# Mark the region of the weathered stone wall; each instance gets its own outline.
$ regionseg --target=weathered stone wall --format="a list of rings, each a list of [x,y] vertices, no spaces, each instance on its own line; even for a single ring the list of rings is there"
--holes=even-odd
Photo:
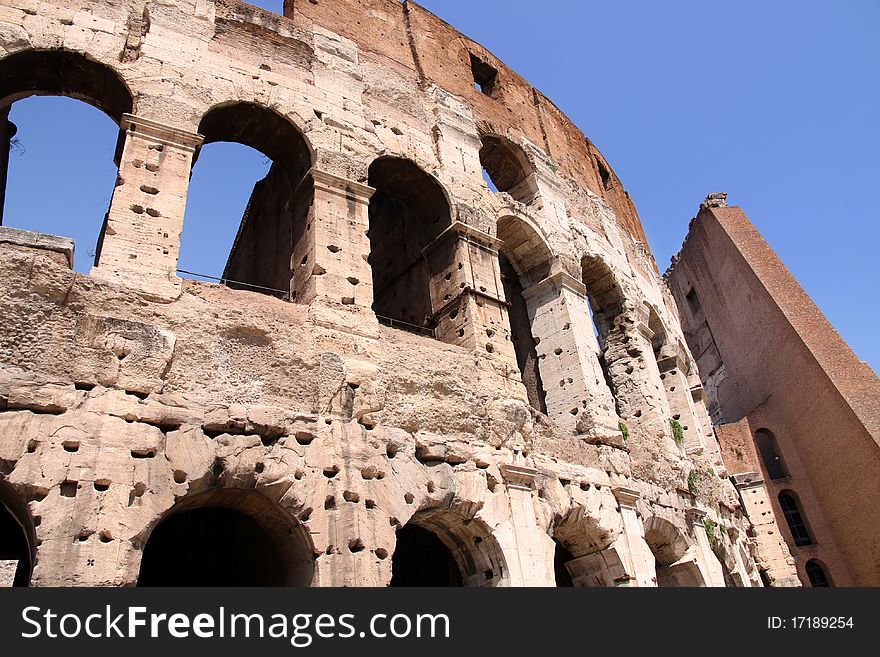
[[[809,584],[804,565],[813,558],[823,564],[834,585],[877,585],[880,581],[880,539],[876,477],[880,463],[880,382],[867,364],[860,362],[780,261],[739,208],[726,206],[710,198],[693,222],[681,252],[666,276],[682,316],[686,337],[700,367],[724,453],[724,460],[733,475],[753,488],[764,482],[761,500],[768,502],[758,515],[749,512],[756,527],[770,504],[797,563],[802,582]],[[785,522],[779,499],[780,492],[796,499],[811,539],[797,546]],[[757,432],[768,432],[784,467],[774,478],[754,445]]]
[[[391,580],[396,532],[410,522],[434,533],[452,553],[466,585],[554,585],[554,537],[568,552],[566,567],[576,585],[760,585],[743,510],[723,466],[676,309],[658,276],[633,206],[611,169],[581,133],[544,97],[487,52],[417,5],[387,0],[288,3],[286,18],[229,1],[129,2],[5,0],[0,6],[1,106],[33,93],[71,95],[101,107],[120,124],[119,173],[96,266],[88,276],[77,275],[39,241],[12,234],[0,241],[0,457],[2,484],[28,506],[14,515],[30,528],[34,585],[136,584],[146,543],[163,521],[208,506],[234,509],[257,520],[286,560],[286,584],[385,585]],[[286,203],[274,189],[257,190],[227,271],[284,287],[284,221],[289,224],[289,300],[178,278],[176,268],[190,168],[201,144],[225,139],[255,146],[285,170],[293,189]],[[419,247],[427,270],[431,318],[421,334],[382,326],[372,304],[380,262],[371,259],[371,202],[380,184],[423,208],[435,185],[444,200],[437,230]],[[520,278],[548,413],[531,408],[511,340],[498,252],[502,252]],[[481,149],[495,138],[522,172],[506,191],[491,193],[481,175]],[[422,173],[404,180],[375,173],[396,157]]]

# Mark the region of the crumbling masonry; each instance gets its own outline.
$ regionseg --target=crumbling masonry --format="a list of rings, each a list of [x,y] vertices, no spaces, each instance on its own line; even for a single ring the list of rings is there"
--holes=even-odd
[[[102,109],[119,124],[118,176],[92,271],[86,276],[71,271],[72,243],[61,238],[0,227],[0,488],[5,581],[38,585],[233,584],[342,586],[436,584],[479,586],[799,585],[793,561],[771,515],[756,533],[728,476],[707,410],[707,400],[671,294],[658,274],[633,204],[604,157],[548,99],[481,47],[414,3],[391,0],[292,0],[281,17],[233,0],[1,0],[0,16],[0,153],[15,130],[6,119],[11,102],[35,94],[69,95]],[[254,189],[224,273],[228,286],[180,279],[176,270],[190,172],[202,144],[235,140],[270,156],[274,167]]]

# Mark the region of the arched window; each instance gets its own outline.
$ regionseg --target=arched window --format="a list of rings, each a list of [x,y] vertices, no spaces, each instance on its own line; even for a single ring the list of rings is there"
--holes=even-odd
[[[307,530],[285,511],[258,492],[235,489],[222,489],[183,500],[152,530],[143,550],[138,586],[310,586],[313,574],[313,546]]]
[[[624,299],[623,294],[610,268],[600,258],[593,256],[585,256],[582,261],[582,281],[586,288],[587,300],[593,321],[598,345],[598,359],[607,385],[614,397],[618,415],[622,414],[621,401],[613,382],[611,371],[613,363],[619,359],[627,357],[622,327],[616,324],[614,320],[623,312]]]
[[[220,279],[229,286],[292,299],[294,255],[305,231],[312,200],[311,187],[301,183],[312,166],[312,153],[303,135],[293,123],[273,110],[253,103],[237,102],[217,106],[206,112],[197,129],[206,138],[194,162],[192,180],[188,195],[181,245],[179,268],[186,274]],[[245,207],[235,206],[233,202],[250,193]]]
[[[548,277],[550,270],[551,252],[539,234],[523,220],[516,217],[507,216],[498,220],[497,235],[502,244],[499,256],[499,264],[505,299],[507,303],[512,342],[523,383],[526,388],[530,405],[547,414],[546,395],[541,378],[535,340],[531,330],[532,318],[522,290]]]
[[[784,491],[779,493],[778,499],[790,531],[796,546],[803,546],[812,544],[813,540],[802,514],[798,503],[793,494]]]
[[[755,432],[755,439],[757,447],[768,476],[772,480],[786,478],[788,475],[785,465],[779,453],[775,438],[769,430],[764,429],[760,429]]]
[[[124,114],[133,112],[133,97],[123,81],[112,69],[81,54],[64,50],[44,51],[30,50],[14,54],[0,60],[0,180],[0,220],[10,227],[65,236],[75,240],[74,269],[86,273],[100,258],[103,225],[117,179],[118,164],[114,159],[119,131],[118,126]]]
[[[825,568],[822,563],[815,559],[809,559],[805,565],[805,571],[812,587],[830,587],[831,583]]]
[[[382,157],[373,162],[369,169],[369,185],[376,190],[369,202],[369,228],[370,254],[368,260],[372,270],[373,288],[373,309],[380,321],[399,328],[432,334],[437,323],[432,302],[431,289],[432,269],[423,252],[451,223],[450,207],[441,185],[411,161],[393,157]]]
[[[479,155],[484,177],[492,190],[507,193],[515,200],[528,205],[536,198],[538,191],[533,169],[522,149],[506,138],[495,135],[483,135],[481,139],[481,147]]]

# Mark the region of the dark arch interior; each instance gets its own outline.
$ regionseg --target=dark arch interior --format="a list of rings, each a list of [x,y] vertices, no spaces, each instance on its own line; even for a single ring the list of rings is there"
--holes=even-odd
[[[33,527],[23,502],[3,486],[0,490],[0,560],[17,562],[12,583],[13,587],[25,587],[29,585],[32,569],[32,559],[31,544],[33,540]]]
[[[531,179],[532,168],[527,158],[520,148],[508,140],[494,135],[486,135],[481,138],[482,145],[479,154],[481,165],[499,192],[507,192],[517,201],[527,204],[534,199],[538,190]]]
[[[461,572],[451,552],[441,540],[433,532],[414,524],[407,524],[398,531],[396,548],[392,558],[392,576],[390,587],[459,587],[463,585]]]
[[[138,586],[306,586],[311,581],[312,561],[300,527],[287,528],[277,520],[263,517],[259,520],[244,512],[221,506],[203,506],[174,513],[155,528],[144,548]]]
[[[811,559],[806,562],[805,566],[805,570],[812,587],[830,587],[831,585],[830,580],[825,569],[821,563],[815,559]]]
[[[119,125],[123,114],[132,112],[133,100],[129,90],[116,73],[106,66],[75,52],[63,50],[40,51],[29,50],[12,55],[0,61],[0,105],[5,105],[31,95],[55,95],[71,97],[91,104],[103,111]]]
[[[527,393],[530,406],[546,414],[546,395],[540,375],[536,344],[531,329],[531,324],[520,278],[509,259],[503,253],[499,253],[500,270],[506,302],[508,303],[508,310],[511,332],[511,337],[518,365]]]
[[[565,548],[559,540],[554,539],[555,548],[554,557],[554,568],[556,587],[574,587],[574,582],[566,566],[566,564],[575,558],[570,551]]]
[[[771,432],[765,429],[760,429],[755,432],[755,439],[761,459],[767,471],[768,477],[772,480],[782,479],[788,476],[786,467],[779,453],[775,438]]]
[[[214,142],[234,142],[254,149],[272,161],[270,171],[255,184],[239,224],[221,277],[228,286],[292,299],[293,262],[298,261],[294,254],[305,249],[303,237],[305,233],[312,201],[312,186],[303,183],[312,165],[312,153],[302,133],[287,119],[269,108],[251,103],[242,102],[215,107],[208,111],[200,122],[198,130],[205,138],[203,149]],[[183,252],[183,245],[189,245],[188,235],[182,246],[183,263],[187,261],[189,255]],[[218,272],[196,272],[215,276],[220,273],[218,260]],[[216,231],[216,217],[203,217],[212,222]],[[199,226],[197,230],[213,230],[209,227]],[[193,212],[194,219],[203,215]]]
[[[432,271],[422,251],[450,225],[450,209],[443,190],[435,180],[410,161],[398,158],[380,158],[371,165],[369,171],[369,185],[376,189],[369,204],[369,226],[370,254],[368,260],[372,270],[374,302],[373,309],[382,321],[404,328],[433,329],[436,324],[431,299],[431,281]]]

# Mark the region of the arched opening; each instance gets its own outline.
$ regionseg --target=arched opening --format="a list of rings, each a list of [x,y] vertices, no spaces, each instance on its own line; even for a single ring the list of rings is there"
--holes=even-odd
[[[288,119],[269,108],[252,103],[238,102],[217,106],[207,111],[197,129],[205,138],[194,163],[182,234],[179,267],[185,275],[221,280],[230,287],[290,298],[294,272],[293,265],[304,246],[312,200],[312,186],[304,181],[313,161],[312,152],[303,135]]]
[[[812,587],[832,587],[831,580],[825,567],[821,562],[816,559],[809,559],[805,565],[805,571]]]
[[[125,84],[113,69],[72,51],[29,50],[0,59],[0,218],[0,222],[10,227],[68,237],[74,240],[74,270],[85,273],[99,261],[103,228],[118,173],[118,162],[114,161],[122,116],[133,110],[133,98]]]
[[[373,288],[373,309],[380,321],[399,328],[432,334],[436,324],[431,292],[433,272],[443,271],[451,263],[429,263],[422,251],[451,224],[450,207],[443,189],[435,179],[424,172],[409,160],[391,157],[382,157],[373,162],[369,169],[369,185],[376,190],[369,203],[369,229],[370,253],[368,260],[372,270]]]
[[[774,435],[768,429],[760,429],[755,432],[755,441],[763,464],[766,470],[769,479],[774,480],[782,479],[788,477],[788,473],[783,460],[782,461]]]
[[[556,521],[552,536],[554,544],[554,576],[557,587],[609,587],[614,585],[615,579],[621,575],[622,566],[615,551],[607,549],[611,545],[613,537],[609,532],[600,527],[596,519],[583,507],[575,507]]]
[[[34,526],[25,504],[8,485],[0,482],[0,587],[27,587],[30,582],[34,559],[33,547],[34,543]]]
[[[508,193],[514,200],[528,205],[536,198],[538,191],[533,168],[527,157],[521,148],[508,139],[495,135],[487,135],[481,137],[481,148],[479,152],[479,156],[484,178],[492,191]]]
[[[252,490],[224,489],[181,501],[153,528],[144,546],[138,586],[310,586],[313,574],[313,545],[306,529],[287,513],[260,493]]]
[[[778,500],[792,537],[796,546],[804,546],[813,544],[813,538],[803,515],[801,511],[800,506],[794,494],[790,491],[781,491],[778,496]]]
[[[657,587],[682,587],[705,586],[705,582],[697,564],[689,549],[689,545],[682,532],[670,522],[652,515],[645,523],[645,531],[644,538],[655,558],[656,576]]]
[[[407,524],[398,530],[396,547],[392,559],[392,573],[391,586],[460,586],[473,587],[502,585],[506,577],[506,567],[500,547],[487,526],[479,520],[467,519],[451,509],[433,509],[418,512]]]
[[[581,260],[582,281],[586,289],[587,300],[593,322],[598,345],[598,360],[607,386],[615,400],[617,414],[622,415],[620,393],[613,374],[614,369],[626,368],[630,357],[626,349],[626,338],[623,327],[615,320],[624,310],[624,295],[610,268],[599,257],[587,255]],[[629,379],[622,376],[621,381]],[[620,368],[614,366],[620,362]]]
[[[499,255],[499,264],[505,299],[508,310],[512,341],[518,366],[526,389],[530,406],[547,414],[546,395],[541,378],[535,340],[532,331],[533,312],[529,311],[528,304],[523,294],[524,289],[546,278],[550,272],[552,255],[546,244],[537,232],[522,220],[511,216],[500,218],[497,225],[497,237],[503,242]]]

